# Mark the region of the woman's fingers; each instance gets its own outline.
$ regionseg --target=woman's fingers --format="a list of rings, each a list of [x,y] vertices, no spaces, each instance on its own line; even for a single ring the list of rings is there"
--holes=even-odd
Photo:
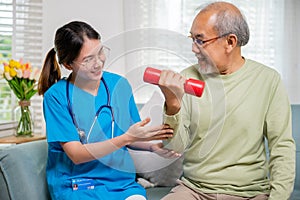
[[[163,129],[152,131],[147,132],[149,133],[149,137],[153,137],[157,139],[166,139],[172,137],[173,137],[173,129],[167,128],[169,129]]]
[[[144,126],[150,122],[150,118],[147,118],[133,125],[128,129],[127,134],[128,135],[131,137],[132,142],[137,141],[143,141],[158,140],[162,140],[167,139],[173,136],[173,129],[171,129],[169,125],[163,124],[165,125],[153,126]]]
[[[172,130],[169,125],[165,124],[161,125],[155,126],[151,126],[145,127],[145,130],[149,132],[161,131],[162,130]],[[169,132],[171,131],[167,131]]]
[[[151,121],[149,117],[147,117],[147,118],[143,120],[140,122],[137,123],[141,126],[144,126],[150,122]]]
[[[182,155],[172,150],[171,150],[163,155],[168,158],[174,158],[179,157]]]
[[[152,151],[153,152],[157,154],[162,157],[167,158],[177,158],[181,156],[181,154],[169,149],[165,148],[163,148],[163,144],[161,143],[156,144],[152,145],[151,149]]]
[[[148,141],[155,140],[164,140],[172,138],[174,136],[171,134],[166,134],[162,135],[157,135],[144,139]]]

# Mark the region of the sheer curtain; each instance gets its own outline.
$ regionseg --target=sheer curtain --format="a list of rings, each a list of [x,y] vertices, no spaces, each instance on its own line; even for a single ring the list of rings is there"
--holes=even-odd
[[[151,66],[170,69],[179,71],[193,63],[197,62],[191,50],[191,42],[187,37],[189,33],[192,21],[196,14],[200,5],[210,1],[178,0],[162,0],[158,1],[152,0],[143,1],[139,0],[127,0],[124,4],[125,53],[124,54],[126,62],[126,75],[132,83],[136,90],[135,94],[138,101],[144,102],[157,88],[143,85],[137,86],[143,83],[140,81],[132,81],[141,74],[146,66]],[[245,16],[250,27],[250,41],[242,50],[245,57],[253,59],[263,63],[277,70],[281,75],[288,90],[291,103],[300,103],[299,90],[299,48],[299,39],[296,37],[299,32],[299,14],[295,11],[300,9],[298,0],[266,0],[262,1],[242,0],[227,0],[227,2],[231,2],[240,8]]]

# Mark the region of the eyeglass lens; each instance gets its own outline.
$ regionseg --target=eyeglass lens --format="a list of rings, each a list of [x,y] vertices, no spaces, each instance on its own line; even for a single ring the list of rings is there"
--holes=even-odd
[[[99,62],[99,61],[103,63],[108,57],[109,55],[109,51],[110,51],[108,47],[102,46],[98,52],[97,53],[97,54],[86,59],[82,62],[83,65],[87,67],[93,66],[95,64]]]

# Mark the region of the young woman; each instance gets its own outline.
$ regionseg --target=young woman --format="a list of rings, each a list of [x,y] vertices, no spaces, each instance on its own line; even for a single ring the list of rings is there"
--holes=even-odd
[[[118,200],[145,199],[145,190],[135,182],[135,172],[133,162],[128,152],[127,147],[149,150],[159,149],[158,145],[151,145],[145,141],[170,138],[173,132],[168,126],[164,125],[153,127],[145,126],[151,119],[140,120],[130,85],[126,79],[118,75],[103,71],[104,63],[109,49],[101,43],[100,36],[91,26],[83,22],[75,21],[67,24],[58,29],[55,36],[55,47],[50,50],[46,57],[39,82],[39,94],[44,96],[43,107],[45,117],[48,146],[47,181],[52,199],[85,199]],[[61,79],[60,68],[60,63],[67,69],[72,71],[69,77]]]

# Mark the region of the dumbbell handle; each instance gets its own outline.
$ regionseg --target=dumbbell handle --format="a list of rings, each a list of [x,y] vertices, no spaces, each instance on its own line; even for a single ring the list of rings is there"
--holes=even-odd
[[[184,91],[189,94],[194,95],[198,97],[201,97],[204,89],[205,83],[205,82],[195,79],[189,78],[191,79],[187,79],[184,85]],[[144,81],[145,82],[157,85],[159,81],[161,72],[162,71],[151,67],[147,67],[144,73],[143,79]]]

